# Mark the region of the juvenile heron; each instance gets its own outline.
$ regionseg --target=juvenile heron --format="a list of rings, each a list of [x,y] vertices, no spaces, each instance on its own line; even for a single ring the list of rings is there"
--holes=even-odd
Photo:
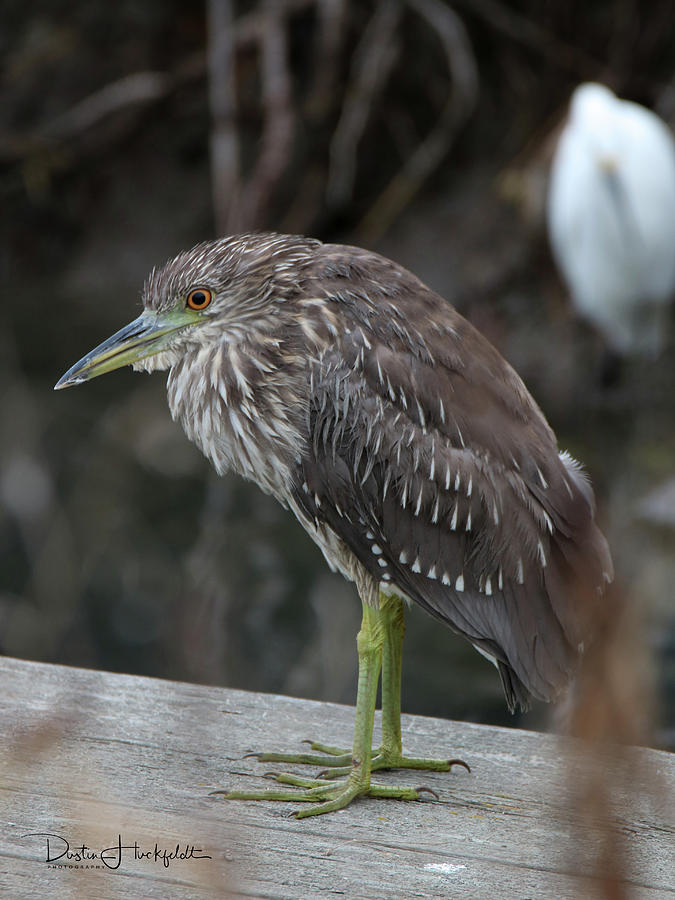
[[[361,795],[417,800],[422,789],[371,784],[372,770],[397,767],[448,771],[454,761],[403,757],[400,724],[400,691],[404,601],[414,601],[463,636],[497,665],[509,708],[526,708],[531,697],[551,701],[567,686],[589,631],[592,612],[613,572],[607,545],[594,520],[594,494],[578,463],[558,450],[555,436],[519,377],[487,340],[440,297],[404,268],[374,253],[297,236],[250,234],[201,244],[151,273],[144,287],[142,314],[74,365],[55,387],[74,385],[127,364],[144,371],[168,370],[168,402],[173,416],[221,474],[233,469],[292,510],[334,569],[356,583],[362,601],[363,621],[357,640],[359,671],[353,750],[343,754],[317,742],[313,754],[260,754],[260,759],[328,765],[339,780],[278,775],[279,782],[303,789],[230,793],[233,798],[309,801],[299,816],[335,811]],[[373,719],[380,672],[382,676],[382,746],[372,752]]]

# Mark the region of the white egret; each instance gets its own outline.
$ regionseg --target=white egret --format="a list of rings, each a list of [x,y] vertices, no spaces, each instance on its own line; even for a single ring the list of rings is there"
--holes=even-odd
[[[675,142],[669,129],[655,113],[635,103],[618,99],[607,87],[593,83],[579,85],[571,99],[569,117],[558,144],[553,161],[548,201],[548,227],[553,252],[578,312],[596,326],[613,350],[621,354],[654,355],[663,345],[669,301],[675,292]]]

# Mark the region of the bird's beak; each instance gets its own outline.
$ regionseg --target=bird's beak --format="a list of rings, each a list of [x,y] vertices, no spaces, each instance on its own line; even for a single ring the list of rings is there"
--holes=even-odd
[[[178,310],[160,314],[146,310],[136,319],[120,330],[87,354],[66,372],[55,386],[55,390],[79,384],[124,366],[133,364],[163,351],[170,345],[172,336],[178,331],[195,324],[195,318],[186,310]]]

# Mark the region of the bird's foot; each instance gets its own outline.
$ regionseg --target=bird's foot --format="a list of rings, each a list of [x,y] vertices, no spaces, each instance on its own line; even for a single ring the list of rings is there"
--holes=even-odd
[[[459,758],[441,759],[405,756],[398,750],[383,746],[372,752],[371,763],[371,771],[395,769],[411,769],[438,772],[449,772],[454,765],[463,766],[469,773],[471,770],[469,765]],[[335,756],[331,762],[323,764],[331,767],[320,773],[319,777],[326,779],[332,779],[348,774],[350,768],[341,762],[342,757]],[[339,762],[333,761],[340,758]]]
[[[325,768],[319,774],[319,778],[330,779],[348,776],[352,767],[352,755],[350,751],[315,741],[305,740],[314,753],[302,753],[294,754],[270,752],[249,754],[264,762],[281,762],[320,766]],[[371,771],[401,768],[441,772],[450,771],[454,765],[462,766],[470,773],[470,766],[461,759],[439,759],[404,756],[399,749],[383,746],[371,751]]]
[[[352,765],[352,751],[310,740],[303,740],[302,743],[310,745],[310,749],[316,753],[292,753],[270,752],[257,752],[249,754],[245,757],[254,757],[263,762],[280,762],[318,766],[327,766],[345,768],[345,775],[350,773]]]
[[[278,789],[272,789],[261,791],[234,791],[230,792],[216,791],[215,795],[223,792],[225,799],[297,802],[316,804],[308,808],[299,810],[294,813],[296,819],[335,811],[347,807],[355,797],[363,796],[404,800],[420,800],[426,792],[438,800],[438,795],[431,788],[424,786],[415,787],[372,784],[369,778],[363,779],[356,768],[351,768],[349,777],[337,783],[327,783],[319,779],[304,778],[290,774],[268,773],[278,783],[303,789],[293,791]]]

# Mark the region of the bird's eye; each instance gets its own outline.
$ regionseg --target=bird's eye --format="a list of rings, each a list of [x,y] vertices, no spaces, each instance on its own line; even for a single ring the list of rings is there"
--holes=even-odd
[[[203,310],[210,305],[212,298],[212,294],[210,290],[204,288],[200,288],[191,291],[188,295],[186,301],[186,306],[191,309],[196,310]]]

